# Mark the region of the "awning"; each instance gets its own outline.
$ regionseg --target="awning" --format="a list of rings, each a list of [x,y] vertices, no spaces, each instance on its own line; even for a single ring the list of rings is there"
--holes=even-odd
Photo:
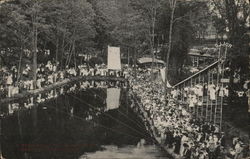
[[[153,59],[148,57],[144,57],[137,59],[137,60],[139,64],[152,63],[153,61]],[[154,59],[155,64],[156,63],[160,63],[164,65],[166,63],[163,61],[158,59]]]

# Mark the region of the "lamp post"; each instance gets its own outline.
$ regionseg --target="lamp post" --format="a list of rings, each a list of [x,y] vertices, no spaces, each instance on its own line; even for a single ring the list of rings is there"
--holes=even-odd
[[[218,56],[219,60],[221,60],[225,60],[225,59],[227,56],[227,49],[232,47],[232,44],[228,43],[227,43],[223,42],[225,43],[215,44],[216,49],[217,48],[225,47],[225,50],[224,54],[219,53],[219,58]]]

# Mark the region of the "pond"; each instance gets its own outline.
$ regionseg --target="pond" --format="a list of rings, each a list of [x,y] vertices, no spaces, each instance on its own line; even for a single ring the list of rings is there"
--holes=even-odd
[[[112,88],[91,88],[75,91],[60,95],[56,98],[40,104],[31,106],[30,108],[21,107],[10,113],[2,113],[1,122],[1,150],[4,157],[8,159],[63,159],[110,158],[137,158],[160,159],[167,158],[165,153],[152,143],[152,139],[146,130],[143,123],[130,107],[127,95],[127,89],[120,87],[114,87]],[[136,146],[141,139],[145,139],[146,145],[140,147]],[[2,111],[8,111],[3,108]]]

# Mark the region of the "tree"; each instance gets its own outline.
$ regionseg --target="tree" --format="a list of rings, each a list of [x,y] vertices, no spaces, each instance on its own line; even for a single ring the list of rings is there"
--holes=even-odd
[[[230,78],[229,87],[229,102],[231,106],[235,105],[235,101],[233,93],[236,89],[242,89],[245,80],[249,80],[250,73],[249,68],[249,53],[249,34],[248,36],[249,28],[249,15],[250,9],[249,4],[249,0],[222,0],[220,1],[216,0],[211,1],[211,10],[214,15],[214,22],[217,28],[221,28],[220,31],[227,35],[227,40],[233,47],[228,50],[228,54],[227,58],[229,62],[230,71],[229,80]],[[240,82],[235,84],[234,82],[234,74],[237,73],[240,77]]]
[[[104,53],[104,49],[108,47],[106,46],[112,44],[114,45],[117,42],[113,39],[115,39],[112,35],[112,31],[117,27],[120,21],[120,13],[118,9],[118,4],[119,2],[115,0],[102,0],[104,1],[93,0],[91,3],[95,12],[94,23],[94,27],[97,33],[94,39],[97,48],[103,53]]]
[[[182,71],[184,63],[187,58],[187,54],[190,47],[196,43],[196,39],[197,35],[202,34],[206,29],[206,25],[202,24],[204,23],[206,24],[208,20],[209,14],[207,14],[208,9],[206,3],[207,2],[193,1],[166,1],[161,4],[160,13],[158,19],[160,19],[157,24],[157,34],[161,36],[161,41],[163,45],[162,53],[162,57],[166,62],[167,67],[166,72],[167,79],[172,83],[174,83],[182,79]]]
[[[159,11],[162,1],[154,0],[136,0],[132,1],[132,0],[130,2],[133,7],[141,16],[145,23],[145,25],[148,29],[146,36],[146,43],[149,44],[150,48],[149,49],[153,60],[152,63],[152,71],[153,71],[155,55],[154,53],[155,41],[156,33],[155,35],[157,18],[158,17]]]
[[[85,0],[73,0],[75,1],[63,0],[44,1],[36,0],[15,0],[6,2],[1,5],[1,16],[3,20],[1,20],[1,26],[5,26],[0,30],[3,36],[2,40],[6,48],[13,47],[21,47],[19,41],[26,42],[24,48],[32,51],[33,59],[33,77],[35,82],[36,80],[37,54],[37,50],[44,49],[48,49],[52,50],[52,57],[56,59],[56,61],[61,61],[61,65],[62,67],[64,51],[70,52],[67,63],[70,63],[72,55],[76,58],[76,52],[80,52],[89,47],[93,47],[93,39],[95,35],[95,32],[93,28],[93,22],[94,12],[90,3]],[[8,36],[4,35],[8,34]]]
[[[33,60],[33,79],[35,83],[36,82],[37,59],[37,41],[38,35],[40,30],[47,28],[47,25],[44,24],[44,19],[41,10],[43,3],[43,1],[35,0],[34,1],[28,0],[16,0],[14,1],[6,2],[6,6],[5,3],[1,9],[1,10],[5,10],[5,9],[9,10],[11,14],[10,15],[6,14],[2,16],[8,19],[7,23],[7,26],[11,26],[9,29],[10,35],[14,35],[12,38],[13,43],[14,41],[14,46],[17,46],[24,45],[25,41],[30,40],[31,40],[31,44],[27,43],[26,47],[32,50]],[[23,50],[23,46],[21,46],[21,53]],[[33,85],[36,86],[35,84]]]
[[[219,31],[227,35],[228,39],[228,42],[232,44],[233,48],[229,50],[229,59],[231,62],[231,66],[232,72],[237,69],[241,69],[241,74],[243,75],[248,73],[249,71],[246,66],[248,63],[247,59],[248,57],[248,47],[249,37],[247,33],[249,29],[249,15],[250,9],[248,0],[214,0],[209,4],[211,4],[211,8],[210,9],[214,16],[215,21],[214,22],[217,27]]]
[[[20,14],[21,7],[7,3],[3,4],[2,3],[1,12],[1,20],[0,24],[1,40],[1,48],[16,47],[17,45],[20,49],[17,50],[20,52],[20,55],[17,54],[17,56],[20,56],[18,64],[18,75],[17,80],[19,80],[20,76],[22,59],[23,57],[23,50],[27,47],[29,39],[30,38],[25,35],[27,35],[29,31],[29,27],[27,22],[22,14]],[[13,62],[13,58],[16,55],[12,55],[11,57]],[[7,58],[7,57],[8,56],[4,57]]]
[[[168,48],[166,60],[166,67],[165,78],[167,82],[168,78],[168,73],[169,63],[169,59],[171,51],[172,43],[172,35],[173,31],[172,31],[173,29],[174,17],[176,6],[176,0],[169,0],[169,4],[171,11],[170,25],[169,30],[169,35]],[[165,86],[166,88],[166,83]]]

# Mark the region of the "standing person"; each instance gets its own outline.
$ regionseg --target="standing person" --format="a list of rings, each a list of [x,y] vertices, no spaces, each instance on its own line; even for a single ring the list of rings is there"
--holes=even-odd
[[[191,157],[191,151],[188,144],[184,143],[183,145],[184,149],[183,154],[183,159],[190,159]]]
[[[42,88],[42,75],[40,74],[38,75],[37,84],[37,88],[40,89]]]
[[[216,89],[214,84],[212,84],[208,86],[209,93],[210,99],[211,100],[213,101],[216,100]]]
[[[236,155],[235,153],[235,159],[239,159],[243,158],[243,154],[242,153],[243,149],[242,144],[244,144],[240,141],[236,141],[238,142],[236,143],[234,149],[235,147],[235,151]]]
[[[250,114],[250,80],[249,80],[245,82],[244,86],[243,86],[246,91],[244,92],[246,92],[246,96],[248,99],[247,98],[248,107],[248,111]]]
[[[177,131],[174,139],[176,144],[175,143],[175,148],[174,152],[177,154],[181,153],[180,152],[181,142],[181,138],[178,131]]]
[[[16,82],[17,80],[17,70],[16,66],[13,66],[11,69],[12,74],[13,76],[12,75],[13,82]]]
[[[13,86],[13,75],[9,73],[7,77],[6,86],[7,84],[8,93],[8,97],[11,97]]]
[[[31,71],[31,70],[28,64],[26,64],[26,68],[24,69],[22,73],[24,75],[22,76],[26,78],[24,79],[28,79],[29,75],[29,71]]]
[[[185,147],[184,145],[188,143],[187,142],[189,141],[188,135],[185,133],[183,133],[183,135],[181,139],[181,144],[180,151],[180,155],[183,156],[184,155],[184,151]]]
[[[204,84],[203,89],[203,96],[207,96],[208,94],[208,84]]]

